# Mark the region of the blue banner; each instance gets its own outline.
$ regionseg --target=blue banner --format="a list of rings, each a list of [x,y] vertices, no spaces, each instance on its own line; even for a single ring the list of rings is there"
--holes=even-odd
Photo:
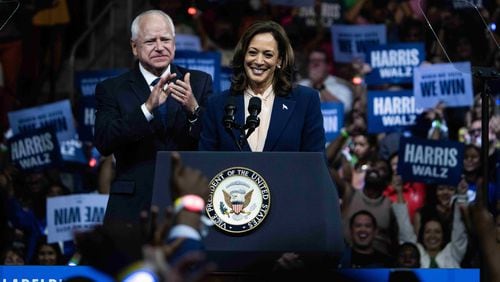
[[[425,48],[423,43],[400,43],[396,44],[392,44],[371,46],[367,46],[367,61],[370,65],[372,69],[370,73],[366,75],[365,80],[368,85],[394,84],[413,83],[413,69],[421,64],[425,59]]]
[[[79,140],[86,142],[93,142],[93,133],[95,121],[95,90],[96,84],[102,81],[119,75],[127,71],[127,69],[104,69],[106,70],[84,71],[80,71],[75,74],[75,88],[80,92],[80,98],[76,114],[76,118],[78,122],[78,130]]]
[[[95,88],[96,84],[106,79],[117,76],[127,71],[127,69],[104,69],[106,70],[84,71],[80,71],[75,73],[75,78],[74,83],[75,87],[79,92],[83,96],[93,96],[95,93]]]
[[[9,124],[14,134],[30,132],[35,129],[50,127],[55,130],[59,141],[75,138],[76,132],[73,121],[73,117],[69,100],[68,99],[57,102],[11,112],[8,112]]]
[[[96,103],[95,96],[83,96],[80,98],[79,105],[77,111],[78,131],[79,139],[84,142],[88,142],[93,143],[94,130],[95,122],[95,111]]]
[[[319,12],[321,24],[327,30],[330,26],[343,20],[342,15],[343,15],[342,4],[340,0],[321,0],[319,7]],[[317,28],[317,17],[314,2],[310,5],[304,5],[299,8],[297,14],[293,17],[303,23],[306,27],[313,28]]]
[[[59,140],[60,144],[61,154],[65,162],[69,162],[83,164],[87,165],[88,164],[88,160],[86,156],[85,157],[84,147],[81,141],[77,139],[71,139],[69,140]]]
[[[402,137],[400,140],[399,150],[398,152],[399,158],[397,170],[405,181],[414,181],[423,182],[427,184],[440,184],[457,185],[461,179],[463,164],[463,158],[464,144],[461,142],[441,140],[436,140],[413,138],[406,138]]]
[[[222,92],[229,89],[231,84],[232,68],[228,67],[221,67],[220,82],[220,88],[221,92]]]
[[[415,125],[418,114],[422,113],[423,109],[416,107],[413,92],[409,90],[403,91],[368,91],[367,104],[367,110],[368,132],[372,133],[376,133],[398,131]]]
[[[386,44],[386,25],[382,24],[376,25],[340,25],[336,24],[331,26],[332,41],[334,58],[334,62],[349,63],[356,59],[361,59],[362,61],[366,61],[365,54],[368,46]]]
[[[220,93],[220,84],[219,86],[221,67],[221,54],[218,52],[205,52],[183,51],[177,51],[175,57],[174,63],[180,66],[190,69],[203,71],[211,75],[213,82],[213,93]]]
[[[321,102],[321,110],[323,115],[323,119],[325,132],[326,142],[329,143],[335,139],[340,133],[341,128],[344,126],[344,111],[342,103],[328,102]]]
[[[86,281],[82,278],[87,278],[88,281],[111,282],[115,281],[113,278],[89,266],[0,266],[0,274],[1,282],[61,282],[73,278],[79,277],[79,281]]]
[[[473,88],[470,62],[463,62],[461,63],[452,63],[428,65],[423,65],[414,69],[414,93],[417,106],[424,108],[434,108],[440,102],[444,102],[447,107],[454,107],[471,106],[473,103]]]
[[[202,51],[201,42],[199,36],[190,34],[176,34],[175,38],[175,42],[176,50],[179,51],[183,50],[190,51],[194,51],[198,52]]]
[[[64,161],[83,163],[87,162],[83,151],[81,142],[76,139],[76,131],[73,120],[73,116],[70,105],[69,100],[66,99],[61,101],[36,107],[21,110],[8,113],[9,120],[9,124],[13,131],[13,134],[26,133],[30,133],[37,129],[46,128],[52,128],[56,133],[62,157]]]
[[[10,151],[10,159],[13,164],[24,172],[39,171],[49,168],[61,166],[61,156],[60,149],[56,135],[53,130],[49,128],[44,129],[38,129],[31,131],[14,135],[9,141]]]

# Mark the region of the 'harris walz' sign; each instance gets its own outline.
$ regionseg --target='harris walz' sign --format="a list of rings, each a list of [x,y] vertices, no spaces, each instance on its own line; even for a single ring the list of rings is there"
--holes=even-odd
[[[416,138],[400,138],[399,153],[398,172],[404,180],[411,181],[417,181],[432,184],[443,184],[456,185],[460,182],[463,165],[463,155],[464,147],[463,143],[452,141],[422,139]]]
[[[9,141],[11,162],[24,171],[33,171],[42,170],[46,168],[59,166],[61,161],[61,156],[58,141],[56,135],[53,130],[45,129],[41,129],[33,131],[19,134],[12,137]]]
[[[425,51],[423,43],[400,43],[396,44],[378,45],[367,46],[367,60],[373,70],[366,76],[366,83],[369,85],[376,85],[388,83],[398,84],[403,83],[413,83],[413,69],[421,64],[425,58]]]
[[[375,133],[396,131],[413,126],[416,122],[417,115],[421,113],[424,109],[416,107],[414,97],[412,91],[407,90],[405,91],[369,91],[368,94],[367,105],[368,109],[367,113],[368,121],[368,131],[371,133]]]

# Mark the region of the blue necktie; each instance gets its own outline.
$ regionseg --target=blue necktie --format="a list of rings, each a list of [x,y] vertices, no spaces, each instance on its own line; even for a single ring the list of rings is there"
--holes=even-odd
[[[156,112],[158,115],[161,121],[166,128],[167,124],[167,104],[165,100],[165,103],[161,104],[158,108],[157,106]],[[156,78],[155,81],[154,79],[150,85],[154,87],[158,82],[159,82],[160,78]]]

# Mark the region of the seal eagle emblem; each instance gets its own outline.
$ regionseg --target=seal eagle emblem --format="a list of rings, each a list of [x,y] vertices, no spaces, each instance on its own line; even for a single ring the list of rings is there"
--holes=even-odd
[[[256,172],[250,169],[242,167],[232,167],[219,172],[210,182],[210,192],[206,207],[207,214],[214,224],[216,226],[224,231],[232,233],[242,233],[247,232],[257,227],[265,218],[270,208],[270,190],[265,180]]]

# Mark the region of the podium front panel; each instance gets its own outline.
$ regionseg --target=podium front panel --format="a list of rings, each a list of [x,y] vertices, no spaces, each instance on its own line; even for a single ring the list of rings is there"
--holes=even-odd
[[[201,170],[209,180],[230,167],[241,167],[257,172],[266,182],[270,191],[270,206],[267,216],[256,228],[246,233],[230,233],[213,226],[204,240],[209,258],[214,259],[221,271],[243,271],[277,259],[283,252],[295,252],[306,257],[326,258],[334,260],[341,255],[344,245],[337,190],[329,175],[323,154],[310,152],[180,152],[183,164]],[[171,167],[170,152],[159,152],[157,156],[152,204],[162,208],[170,205],[172,201],[169,187]]]

